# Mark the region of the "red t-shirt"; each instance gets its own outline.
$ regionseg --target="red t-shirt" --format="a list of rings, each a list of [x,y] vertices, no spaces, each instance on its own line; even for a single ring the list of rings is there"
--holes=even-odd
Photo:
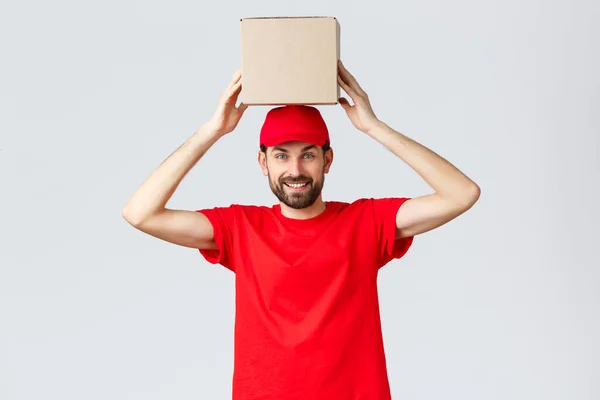
[[[378,270],[393,259],[402,257],[413,243],[413,237],[396,240],[396,212],[407,198],[384,198],[380,199],[360,199],[351,203],[326,201],[326,210],[316,217],[305,220],[290,219],[284,216],[279,205],[270,207],[237,205],[200,210],[212,223],[218,250],[199,250],[208,262],[221,264],[235,273],[235,307],[233,400],[387,400],[391,398],[381,328],[377,284]]]

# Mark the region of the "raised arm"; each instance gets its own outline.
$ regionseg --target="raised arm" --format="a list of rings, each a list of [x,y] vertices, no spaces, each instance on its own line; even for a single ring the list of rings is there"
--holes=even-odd
[[[188,247],[202,249],[216,248],[214,240],[212,225],[202,213],[190,210],[175,210],[167,208],[166,205],[185,176],[219,138],[234,130],[247,107],[243,104],[236,106],[242,83],[240,70],[237,70],[227,88],[222,94],[215,112],[211,119],[203,125],[183,144],[157,167],[136,191],[123,208],[122,215],[127,222],[137,229],[155,237],[172,243]]]
[[[340,62],[338,81],[344,90],[353,100],[354,105],[350,104],[347,99],[341,98],[340,103],[355,127],[368,135],[383,145],[401,159],[420,175],[433,189],[434,193],[427,195],[409,199],[400,208],[396,216],[397,238],[413,236],[426,232],[446,224],[471,208],[478,201],[480,194],[480,189],[478,185],[452,164],[431,150],[391,128],[377,118],[372,110],[368,96],[348,70]]]

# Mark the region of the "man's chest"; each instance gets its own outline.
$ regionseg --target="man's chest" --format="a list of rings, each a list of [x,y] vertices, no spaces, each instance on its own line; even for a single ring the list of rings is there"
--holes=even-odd
[[[279,307],[296,310],[300,313],[307,313],[316,306],[333,301],[341,296],[347,296],[360,291],[361,285],[368,285],[376,276],[374,245],[355,231],[326,229],[312,235],[308,232],[289,232],[273,230],[269,234],[249,235],[244,245],[239,247],[238,259],[236,269],[238,285],[245,289],[259,294],[265,303],[271,307]]]

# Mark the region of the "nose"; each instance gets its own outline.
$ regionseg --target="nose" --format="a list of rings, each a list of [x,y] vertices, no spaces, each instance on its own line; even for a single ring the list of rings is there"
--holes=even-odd
[[[289,162],[288,167],[288,174],[291,176],[296,177],[302,175],[304,171],[301,159],[297,158],[294,158]]]

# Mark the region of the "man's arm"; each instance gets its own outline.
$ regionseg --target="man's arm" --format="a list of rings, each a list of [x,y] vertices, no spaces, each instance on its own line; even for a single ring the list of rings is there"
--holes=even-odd
[[[429,231],[445,224],[457,217],[473,206],[480,196],[480,187],[449,162],[431,150],[394,130],[378,119],[373,112],[368,96],[348,70],[340,62],[338,81],[344,90],[353,99],[354,105],[350,104],[345,98],[340,98],[340,104],[344,109],[355,127],[379,142],[408,164],[412,168],[434,189],[435,193],[407,200],[399,209],[396,217],[397,233],[397,238],[412,236]]]
[[[435,193],[410,199],[405,202],[399,209],[396,217],[397,229],[397,238],[417,235],[429,231],[445,224],[454,219],[472,207],[481,195],[479,186],[448,161],[426,147],[392,129],[381,122],[368,131],[368,134],[404,161],[420,175],[433,189]]]
[[[218,106],[212,118],[198,129],[189,139],[157,167],[127,202],[122,211],[123,218],[135,228],[160,239],[183,246],[201,249],[216,249],[213,228],[207,217],[195,211],[167,209],[166,205],[183,179],[191,169],[217,140],[226,134],[234,130],[247,107],[243,104],[236,108],[237,99],[241,89],[241,75],[238,69],[219,101]]]

